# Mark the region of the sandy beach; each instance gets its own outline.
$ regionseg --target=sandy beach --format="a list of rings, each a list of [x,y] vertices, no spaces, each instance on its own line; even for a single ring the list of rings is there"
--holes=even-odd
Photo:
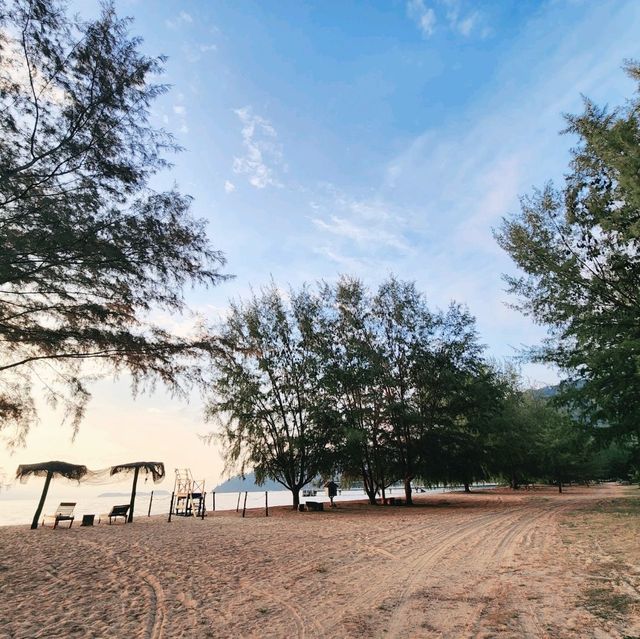
[[[266,519],[263,512],[250,512],[245,520],[234,512],[217,513],[202,520],[139,517],[135,524],[31,531],[25,526],[0,527],[0,637],[17,639],[41,637],[138,637],[143,639],[218,637],[463,637],[595,638],[640,636],[640,511],[637,488],[608,485],[591,488],[570,488],[561,496],[549,488],[515,492],[504,490],[419,497],[414,508],[341,504],[339,508],[308,514],[275,508]]]

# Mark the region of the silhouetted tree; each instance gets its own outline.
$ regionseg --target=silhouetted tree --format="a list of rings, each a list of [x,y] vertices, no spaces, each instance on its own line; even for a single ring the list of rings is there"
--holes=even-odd
[[[258,484],[266,478],[274,479],[292,492],[294,509],[299,505],[299,490],[327,467],[333,434],[330,406],[326,406],[319,382],[322,364],[315,349],[313,332],[318,312],[317,301],[305,290],[291,294],[290,301],[286,301],[274,284],[248,301],[231,305],[230,313],[218,336],[218,344],[214,354],[215,380],[208,408],[208,415],[220,422],[219,436],[223,444],[228,469],[238,468],[242,474],[248,469],[254,470]]]
[[[190,198],[174,189],[158,193],[150,187],[151,178],[168,165],[165,154],[178,149],[170,134],[148,124],[150,104],[168,88],[153,81],[162,72],[164,59],[142,55],[139,39],[128,35],[129,20],[118,19],[111,4],[104,4],[98,18],[87,23],[66,14],[66,4],[52,0],[11,0],[0,6],[0,228],[3,240],[0,250],[0,425],[18,424],[18,435],[24,435],[35,414],[31,391],[34,381],[46,389],[50,399],[64,401],[76,428],[89,393],[84,380],[84,363],[91,362],[91,376],[110,371],[127,371],[137,388],[141,382],[158,380],[177,391],[183,383],[197,380],[201,371],[197,358],[210,345],[206,339],[177,337],[149,319],[155,308],[177,313],[186,309],[182,293],[185,284],[216,284],[224,257],[210,247],[204,231],[204,223],[189,216]]]

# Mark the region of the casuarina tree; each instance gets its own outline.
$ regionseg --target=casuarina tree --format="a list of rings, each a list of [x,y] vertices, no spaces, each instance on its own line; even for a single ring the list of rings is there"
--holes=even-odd
[[[54,400],[61,400],[70,412],[76,428],[89,393],[85,378],[88,363],[91,376],[117,370],[131,374],[134,385],[159,380],[175,390],[199,376],[198,355],[209,346],[207,339],[177,337],[149,318],[155,310],[185,311],[184,285],[218,283],[223,256],[209,245],[202,222],[190,216],[190,198],[174,188],[158,192],[151,187],[153,177],[168,166],[167,153],[179,150],[171,135],[149,122],[151,103],[168,89],[155,81],[162,74],[164,58],[143,55],[139,39],[129,35],[129,21],[117,17],[111,4],[104,4],[97,19],[85,22],[66,13],[66,4],[52,0],[15,0],[0,3],[0,224],[3,239],[0,250],[0,425],[18,425],[17,435],[23,435],[34,417],[32,388],[36,382]]]
[[[561,188],[550,185],[522,200],[521,213],[504,221],[496,235],[499,244],[509,253],[524,275],[506,277],[511,292],[519,296],[518,308],[549,329],[549,337],[540,349],[533,353],[537,359],[558,365],[568,376],[563,388],[565,398],[572,406],[572,414],[606,432],[634,442],[637,451],[640,443],[640,217],[640,96],[636,96],[623,107],[609,111],[586,100],[582,115],[567,116],[567,132],[577,137],[568,174]],[[640,64],[628,63],[625,70],[636,83],[640,83]]]
[[[228,318],[218,333],[213,358],[215,380],[208,408],[209,416],[219,423],[217,434],[223,445],[228,469],[243,472],[247,469],[255,471],[257,483],[269,478],[278,482],[291,491],[293,508],[298,508],[300,489],[323,471],[331,448],[331,412],[325,401],[319,382],[321,363],[315,344],[313,331],[318,313],[317,299],[304,290],[290,294],[289,300],[273,285],[247,301],[232,304]]]

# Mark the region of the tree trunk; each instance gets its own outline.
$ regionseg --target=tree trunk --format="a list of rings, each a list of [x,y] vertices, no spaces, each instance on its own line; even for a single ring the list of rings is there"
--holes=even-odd
[[[132,524],[134,511],[137,482],[139,473],[139,469],[137,466],[134,471],[134,475],[131,494],[130,503],[129,513],[127,522]]]
[[[291,490],[293,498],[293,507],[292,505],[293,510],[298,510],[300,502],[300,488],[291,489]]]
[[[470,493],[470,485],[468,481],[465,481],[464,484],[464,492],[466,493]]]
[[[377,489],[374,482],[364,468],[362,468],[363,486],[369,500],[370,505],[377,505],[376,496],[376,491]]]
[[[563,489],[562,480],[559,480],[558,483],[558,492],[561,493],[563,492]]]
[[[413,505],[412,496],[412,494],[411,479],[407,478],[406,477],[404,481],[404,485],[405,497],[406,505]]]
[[[42,494],[39,502],[31,525],[31,529],[37,529],[38,525],[39,518],[43,509],[49,487],[53,475],[52,471],[48,471],[45,481]]]

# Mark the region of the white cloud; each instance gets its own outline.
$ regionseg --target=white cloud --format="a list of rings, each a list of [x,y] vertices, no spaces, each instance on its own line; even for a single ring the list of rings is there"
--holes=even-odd
[[[438,14],[443,10],[446,23],[452,31],[466,37],[470,36],[473,31],[479,29],[484,17],[476,10],[465,10],[462,5],[463,0],[437,0]],[[430,37],[434,32],[438,17],[435,6],[427,6],[424,0],[408,0],[406,7],[407,14],[419,28],[424,37]],[[486,37],[490,32],[489,28],[485,25],[480,32],[481,37]]]
[[[228,180],[227,179],[224,183],[224,189],[227,194],[234,192],[236,188],[234,184]]]
[[[275,173],[275,167],[282,166],[282,149],[277,140],[277,132],[269,121],[253,113],[251,107],[245,107],[234,111],[242,123],[241,133],[245,152],[243,156],[233,158],[233,173],[247,175],[250,184],[256,188],[262,189],[268,186],[282,187]]]
[[[308,204],[314,213],[310,218],[315,230],[310,240],[314,245],[314,252],[353,272],[370,275],[383,269],[389,272],[393,269],[393,264],[398,258],[413,255],[421,238],[421,222],[408,210],[399,211],[396,207],[376,196],[361,198],[350,197],[330,184],[324,184],[314,195],[314,199]]]
[[[177,131],[182,134],[186,134],[190,131],[186,119],[187,111],[185,106],[181,104],[177,104],[172,106],[173,114],[175,114],[177,122]],[[181,100],[185,98],[182,94],[179,94],[177,98]]]
[[[187,43],[182,46],[182,50],[186,59],[190,63],[198,63],[207,53],[216,52],[218,48],[215,43],[205,43],[197,45]]]
[[[474,13],[459,21],[456,26],[458,30],[461,34],[465,36],[469,36],[476,23],[478,14]]]
[[[452,30],[459,33],[467,38],[480,21],[481,16],[476,10],[465,14],[461,6],[460,0],[440,0],[446,9],[446,17],[449,25]]]
[[[340,237],[357,242],[358,244],[371,246],[376,245],[384,245],[402,250],[407,248],[406,243],[398,236],[391,232],[363,224],[358,224],[351,220],[339,217],[335,215],[331,215],[328,220],[317,218],[312,219],[313,224],[318,228]]]
[[[166,26],[171,29],[176,29],[181,26],[193,23],[193,17],[189,13],[185,11],[181,11],[175,18],[171,19],[167,19],[165,22]]]
[[[424,37],[428,37],[432,35],[435,27],[436,20],[436,16],[433,8],[427,8],[423,0],[408,0],[406,8],[407,14],[416,24],[422,33]]]

